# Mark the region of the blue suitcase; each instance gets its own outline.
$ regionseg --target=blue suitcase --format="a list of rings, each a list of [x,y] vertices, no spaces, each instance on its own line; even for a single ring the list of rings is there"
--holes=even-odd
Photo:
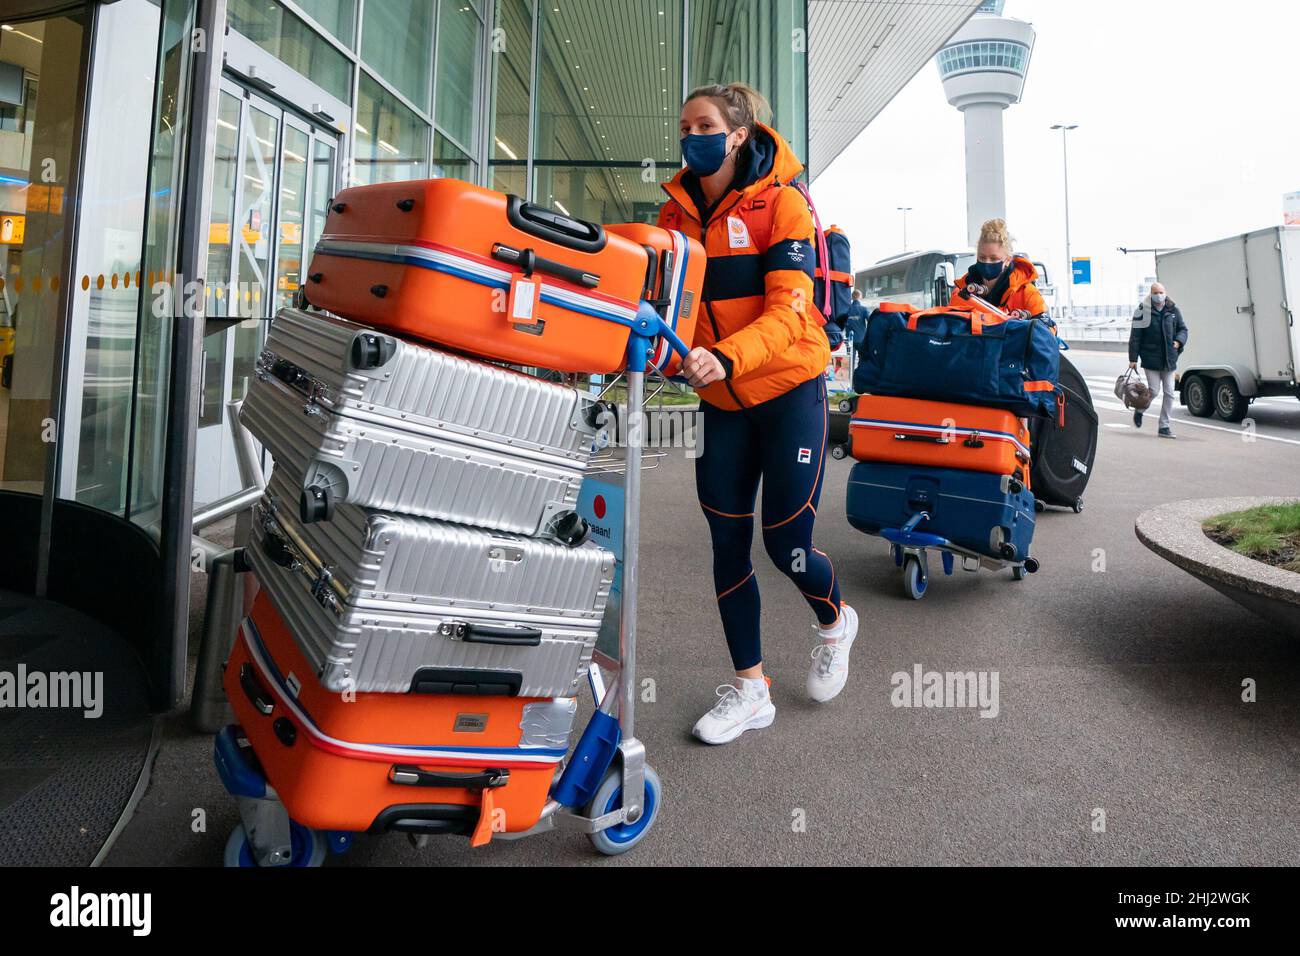
[[[852,526],[868,534],[879,534],[882,530],[902,528],[915,513],[926,512],[930,517],[916,526],[915,530],[945,538],[958,547],[997,560],[1024,561],[1029,557],[1035,522],[1034,495],[1017,478],[972,471],[861,461],[850,472],[846,513]]]

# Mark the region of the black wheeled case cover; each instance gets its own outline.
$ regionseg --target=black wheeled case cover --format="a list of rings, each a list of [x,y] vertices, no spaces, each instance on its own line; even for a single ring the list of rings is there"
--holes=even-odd
[[[1064,426],[1056,419],[1036,418],[1030,420],[1033,459],[1030,475],[1032,489],[1037,499],[1048,504],[1069,507],[1080,505],[1094,467],[1098,439],[1099,421],[1087,383],[1063,352],[1060,358],[1060,385],[1065,395]]]

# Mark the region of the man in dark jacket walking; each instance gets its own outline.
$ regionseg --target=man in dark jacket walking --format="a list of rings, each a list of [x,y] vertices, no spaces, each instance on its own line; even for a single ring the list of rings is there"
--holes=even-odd
[[[1162,397],[1158,435],[1164,438],[1175,438],[1171,428],[1171,414],[1174,397],[1174,373],[1179,356],[1188,339],[1188,329],[1176,304],[1169,299],[1163,284],[1157,283],[1151,285],[1150,294],[1134,314],[1128,349],[1131,368],[1136,369],[1140,360],[1154,398]],[[1140,428],[1143,420],[1143,412],[1134,411],[1134,425]]]
[[[856,368],[855,352],[864,345],[866,337],[866,325],[868,317],[868,311],[861,302],[862,294],[859,290],[855,289],[852,294],[852,299],[844,325],[845,339],[849,343],[850,371]]]

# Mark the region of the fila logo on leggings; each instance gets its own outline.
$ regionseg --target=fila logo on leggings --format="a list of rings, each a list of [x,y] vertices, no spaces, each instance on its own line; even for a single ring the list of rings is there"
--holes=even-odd
[[[799,464],[809,464],[811,461],[811,448],[799,448],[797,459]]]

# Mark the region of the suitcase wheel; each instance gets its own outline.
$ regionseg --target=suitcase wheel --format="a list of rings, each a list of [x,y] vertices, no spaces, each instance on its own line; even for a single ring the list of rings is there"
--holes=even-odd
[[[915,555],[906,555],[903,568],[904,576],[904,589],[906,594],[914,600],[920,600],[925,594],[928,587],[928,572]]]
[[[1042,513],[1046,511],[1046,503],[1040,499],[1035,499],[1034,506],[1036,513]]]
[[[855,408],[856,401],[849,399],[842,399],[838,405],[839,411],[844,414],[852,414]]]
[[[346,211],[347,204],[342,202],[337,202],[332,205],[332,210],[336,213],[340,214]]]
[[[386,297],[389,290],[387,285],[382,284],[378,284],[371,287],[369,291],[374,296],[381,299]]]
[[[591,841],[597,850],[606,855],[617,855],[627,852],[641,842],[653,826],[662,802],[662,787],[657,772],[647,763],[644,768],[645,791],[642,812],[635,821],[616,825],[605,830],[590,834]],[[621,806],[622,769],[616,765],[609,770],[586,810],[587,817],[593,818],[612,812]]]
[[[1076,498],[1072,506],[1073,510],[1076,514],[1081,513],[1083,509],[1083,499],[1080,497]]]
[[[1040,564],[1035,558],[1026,558],[1023,566],[1025,571],[1030,574],[1037,573],[1040,568]]]
[[[843,460],[847,458],[848,454],[848,449],[843,445],[836,445],[831,447],[831,455],[834,460]]]
[[[415,200],[411,198],[407,198],[401,200],[396,203],[396,206],[400,211],[408,213],[412,211],[415,205]]]
[[[588,522],[576,512],[569,511],[562,514],[554,523],[554,536],[561,542],[570,547],[578,547],[585,543],[591,536],[591,528]]]
[[[1003,560],[1011,561],[1016,559],[1017,553],[1015,546],[1006,542],[1002,542],[998,547],[998,553]]]
[[[281,865],[289,867],[320,867],[327,853],[327,844],[323,834],[294,821],[290,821],[291,853],[290,859]],[[254,859],[243,824],[235,825],[226,843],[223,861],[226,868],[255,868],[257,864]]]
[[[333,497],[328,489],[313,485],[304,490],[300,497],[300,518],[303,524],[311,524],[324,520],[331,520],[333,513]]]
[[[354,369],[365,371],[379,368],[387,364],[395,355],[397,348],[396,343],[391,338],[371,333],[360,333],[353,339],[351,350],[351,363]]]
[[[307,297],[305,285],[300,285],[293,295],[293,307],[300,311],[304,311],[310,306],[310,302]]]

